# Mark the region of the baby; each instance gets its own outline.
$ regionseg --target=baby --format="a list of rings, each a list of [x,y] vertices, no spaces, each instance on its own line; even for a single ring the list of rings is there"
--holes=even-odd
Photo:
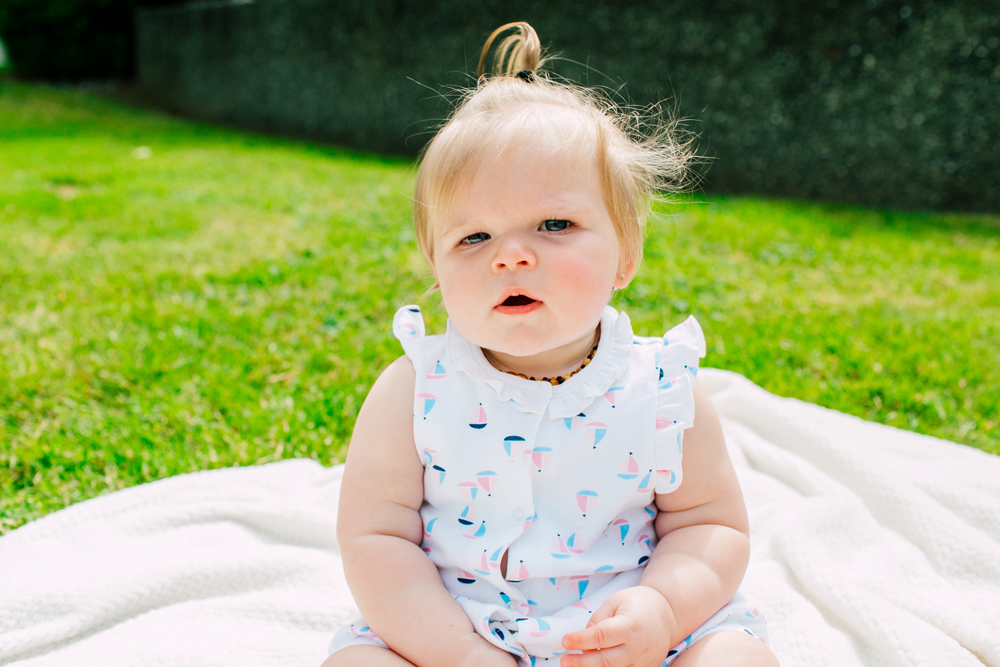
[[[486,42],[479,71],[497,34],[515,29],[497,48],[497,75],[481,79],[427,147],[417,177],[414,217],[419,245],[432,270],[449,317],[446,334],[426,336],[419,308],[406,305],[395,314],[393,329],[405,352],[378,379],[364,403],[353,433],[343,480],[338,529],[346,577],[364,618],[336,633],[325,665],[510,667],[547,664],[567,666],[775,665],[761,613],[737,592],[750,554],[745,506],[714,409],[694,378],[706,344],[693,317],[657,338],[635,337],[628,317],[607,305],[614,291],[627,287],[640,263],[645,220],[652,196],[681,177],[689,153],[665,132],[646,138],[630,136],[622,113],[585,89],[552,81],[538,71],[541,43],[528,23],[498,28]]]

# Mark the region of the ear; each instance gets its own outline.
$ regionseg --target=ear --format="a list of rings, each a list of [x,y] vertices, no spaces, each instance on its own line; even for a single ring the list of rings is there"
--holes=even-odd
[[[624,289],[631,281],[634,276],[635,269],[635,265],[634,261],[628,261],[624,267],[619,267],[619,272],[614,283],[614,287],[619,290]]]

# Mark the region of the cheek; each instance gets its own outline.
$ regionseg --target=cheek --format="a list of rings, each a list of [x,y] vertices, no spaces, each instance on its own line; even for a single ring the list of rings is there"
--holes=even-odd
[[[617,267],[617,254],[613,256],[603,252],[593,252],[572,259],[568,258],[558,261],[555,267],[558,272],[575,291],[593,293],[602,299],[606,297],[605,290],[609,292],[613,284]]]
[[[438,267],[437,278],[442,297],[446,310],[451,314],[460,316],[464,308],[482,297],[482,283],[468,269],[464,270],[462,266],[450,262]]]

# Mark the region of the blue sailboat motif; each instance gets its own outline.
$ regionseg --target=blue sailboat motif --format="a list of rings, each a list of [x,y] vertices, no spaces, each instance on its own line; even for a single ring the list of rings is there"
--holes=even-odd
[[[512,462],[519,454],[521,450],[521,445],[515,446],[515,443],[522,443],[526,441],[522,436],[512,435],[504,438],[503,446],[508,457],[510,457]]]
[[[636,492],[642,493],[646,493],[650,490],[653,471],[649,469],[649,472],[642,478]]]
[[[464,534],[464,537],[471,539],[476,539],[480,538],[484,536],[486,531],[485,525],[485,521],[482,521],[478,529],[474,532],[470,531],[470,532]]]
[[[471,505],[467,505],[458,517],[458,522],[465,526],[470,526],[474,524],[476,517],[476,513],[474,507]]]
[[[501,567],[501,561],[504,550],[504,547],[498,547],[494,552],[489,559],[489,568],[499,571]]]
[[[586,549],[582,538],[578,536],[577,532],[573,532],[566,541],[565,545],[568,551],[573,554],[579,554],[584,553]]]
[[[445,469],[439,465],[433,465],[432,470],[436,471],[438,475],[439,479],[439,485],[443,483],[445,479],[446,473]]]

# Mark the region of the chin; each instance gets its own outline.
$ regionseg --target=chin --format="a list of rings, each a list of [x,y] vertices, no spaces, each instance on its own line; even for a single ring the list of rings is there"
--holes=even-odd
[[[480,346],[492,351],[510,355],[516,357],[529,357],[547,351],[551,346],[535,343],[521,342],[506,340],[501,341],[496,341],[496,345],[485,344]]]

